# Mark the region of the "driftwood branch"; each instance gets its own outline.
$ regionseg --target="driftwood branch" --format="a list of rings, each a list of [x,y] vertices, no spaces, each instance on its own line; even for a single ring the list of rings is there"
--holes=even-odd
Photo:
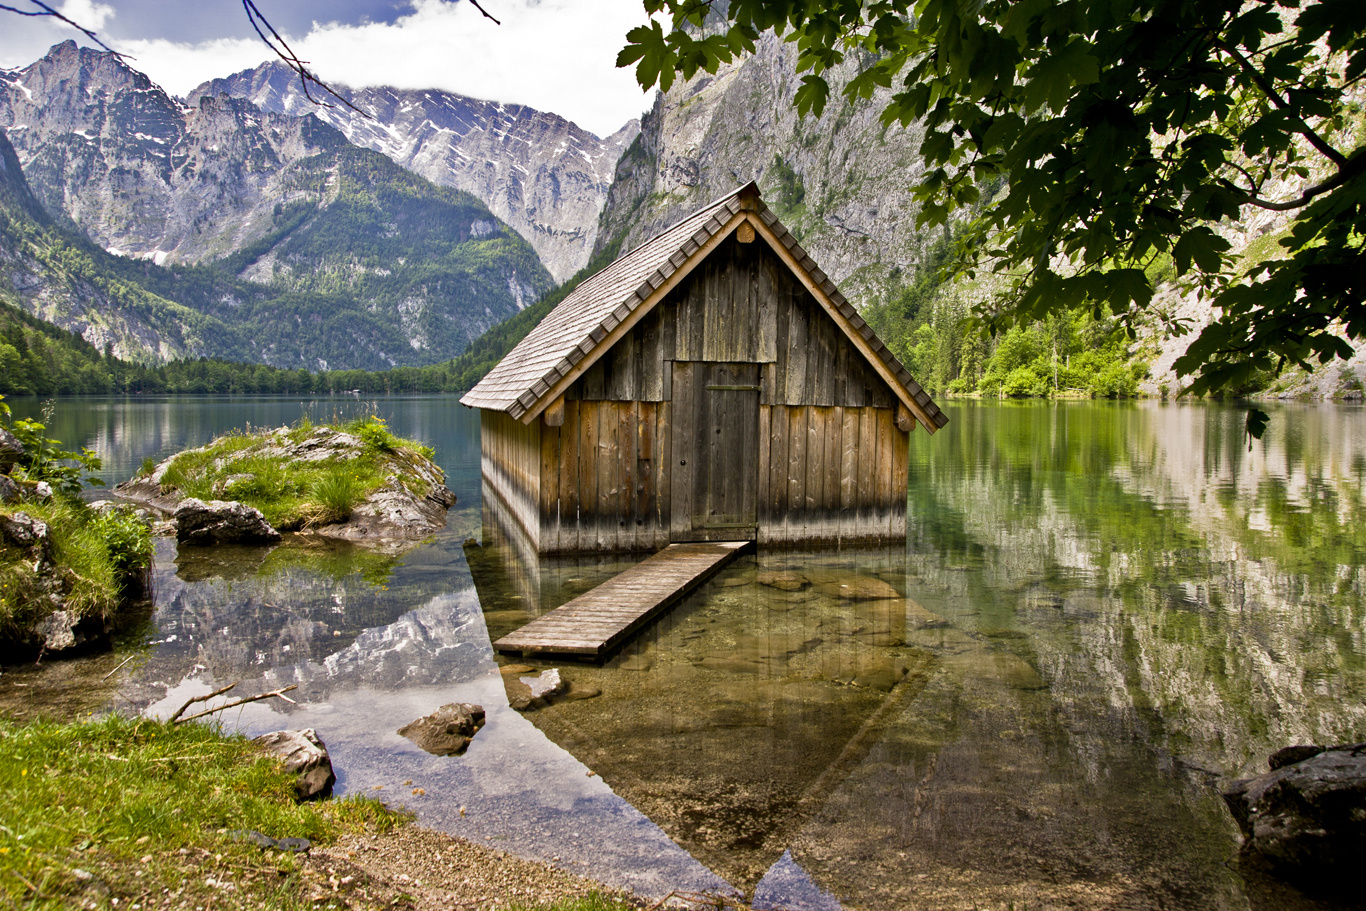
[[[181,713],[195,702],[205,701],[234,687],[235,683],[214,693],[191,699],[170,719],[169,723],[180,724],[245,704],[270,698],[277,697],[292,704],[298,703],[282,694],[297,689],[298,685],[294,683],[281,689],[233,700],[217,707],[206,709],[195,714],[181,718]]]
[[[168,720],[169,723],[173,723],[192,705],[201,702],[205,702],[217,696],[224,694],[237,686],[237,681],[205,695],[194,697],[186,701]]]

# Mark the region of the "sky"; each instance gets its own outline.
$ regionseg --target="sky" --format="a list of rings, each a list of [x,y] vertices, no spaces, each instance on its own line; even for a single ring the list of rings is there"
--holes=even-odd
[[[627,30],[648,20],[640,0],[478,0],[502,25],[486,20],[467,0],[254,0],[257,7],[322,79],[353,86],[386,85],[402,88],[438,88],[488,100],[520,103],[561,115],[603,137],[646,110],[653,100],[636,85],[633,70],[614,67]],[[255,34],[238,0],[63,0],[51,4],[130,58],[129,64],[175,95],[184,95],[202,82],[253,67],[271,56]],[[0,67],[25,66],[42,56],[54,44],[69,39],[95,46],[77,31],[51,18],[30,18],[0,11]],[[8,0],[9,5],[26,9],[28,0]]]

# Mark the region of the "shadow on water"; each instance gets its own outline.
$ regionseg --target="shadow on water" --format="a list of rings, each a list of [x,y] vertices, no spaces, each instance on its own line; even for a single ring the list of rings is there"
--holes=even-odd
[[[735,887],[764,908],[1337,908],[1239,864],[1237,832],[1217,793],[1223,781],[1260,772],[1267,754],[1288,743],[1366,740],[1366,411],[1334,408],[1276,408],[1268,437],[1248,448],[1237,412],[1207,405],[957,405],[943,434],[913,445],[908,546],[887,551],[772,552],[739,559],[604,664],[558,662],[574,696],[522,714],[510,709],[499,670],[490,642],[632,564],[638,557],[540,558],[506,532],[497,510],[480,505],[477,420],[434,398],[427,405],[392,402],[394,428],[436,446],[462,500],[451,529],[401,557],[373,557],[336,549],[179,554],[168,540],[157,547],[156,613],[138,643],[117,654],[3,672],[0,694],[6,710],[61,713],[112,706],[168,714],[189,698],[238,679],[247,692],[298,683],[299,704],[252,703],[222,722],[248,732],[315,726],[332,749],[344,792],[368,792],[413,809],[423,823],[648,893]],[[462,758],[431,757],[397,735],[397,727],[452,700],[484,704],[490,721]],[[139,460],[133,439],[154,410],[125,425],[100,401],[89,421]],[[180,426],[172,411],[147,426]]]

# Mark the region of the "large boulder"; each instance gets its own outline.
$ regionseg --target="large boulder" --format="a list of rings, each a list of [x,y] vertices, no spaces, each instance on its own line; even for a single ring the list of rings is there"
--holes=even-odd
[[[485,724],[485,711],[482,706],[463,703],[452,703],[441,706],[436,712],[413,721],[399,729],[398,733],[433,755],[444,756],[456,755],[464,752],[477,732]]]
[[[1329,747],[1296,745],[1271,756],[1271,772],[1255,778],[1237,781],[1222,795],[1244,835],[1243,852],[1261,857],[1283,873],[1313,876],[1353,873],[1366,854],[1366,743]]]
[[[174,515],[177,539],[184,544],[207,545],[229,543],[272,543],[280,540],[281,534],[268,523],[259,510],[238,502],[217,500],[203,501],[196,498],[186,498],[176,507]]]
[[[0,474],[8,474],[15,464],[26,455],[25,447],[7,428],[0,426]]]
[[[313,729],[298,730],[282,730],[259,736],[254,740],[284,763],[286,770],[297,775],[295,787],[296,796],[300,801],[329,797],[336,779],[326,747]]]

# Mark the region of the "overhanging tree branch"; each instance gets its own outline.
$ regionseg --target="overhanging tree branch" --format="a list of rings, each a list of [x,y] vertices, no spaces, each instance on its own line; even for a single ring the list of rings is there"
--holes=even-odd
[[[1307,139],[1312,146],[1340,167],[1344,167],[1347,163],[1346,156],[1334,148],[1313,129],[1277,91],[1265,75],[1258,69],[1235,47],[1222,40],[1216,39],[1215,46],[1234,59],[1276,108],[1288,114],[1297,127],[1297,131]]]

